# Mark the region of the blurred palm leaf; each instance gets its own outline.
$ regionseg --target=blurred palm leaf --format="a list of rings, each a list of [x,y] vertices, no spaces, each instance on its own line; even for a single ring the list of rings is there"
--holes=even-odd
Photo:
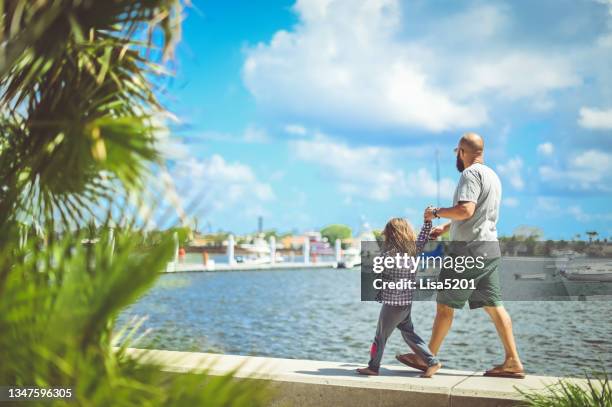
[[[48,239],[45,250],[36,250],[42,242],[34,238],[23,248],[5,245],[0,256],[0,375],[0,383],[10,383],[18,386],[71,387],[78,405],[102,406],[167,405],[260,405],[268,399],[262,382],[234,379],[231,375],[216,377],[199,374],[170,375],[162,372],[159,367],[144,361],[129,359],[121,350],[115,354],[111,348],[114,321],[121,310],[149,288],[172,255],[173,243],[169,235],[164,236],[160,244],[148,250],[139,245],[134,232],[125,232],[117,234],[112,258],[109,234],[105,232],[99,234],[97,244],[81,243],[89,240],[89,233],[84,232],[76,234],[67,234],[60,239]],[[55,401],[60,405],[71,403]]]
[[[20,212],[36,220],[58,216],[64,221],[83,218],[106,197],[142,188],[142,177],[151,164],[159,161],[156,133],[163,121],[163,112],[154,95],[154,78],[164,73],[163,68],[150,60],[156,44],[160,45],[161,57],[170,55],[180,34],[181,3],[177,0],[134,1],[122,0],[94,1],[89,0],[0,0],[1,21],[0,32],[0,102],[3,107],[0,119],[2,130],[0,145],[0,177],[3,183],[0,193],[0,216]],[[153,39],[157,31],[159,40],[154,44]]]

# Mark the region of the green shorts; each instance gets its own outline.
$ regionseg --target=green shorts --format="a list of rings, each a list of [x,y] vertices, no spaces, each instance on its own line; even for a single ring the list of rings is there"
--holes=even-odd
[[[501,259],[499,258],[485,260],[484,267],[467,269],[460,273],[452,269],[443,268],[440,273],[438,280],[440,282],[447,280],[451,280],[448,286],[455,287],[469,287],[467,288],[441,289],[437,291],[437,303],[444,304],[450,307],[458,309],[462,309],[467,301],[471,310],[477,308],[488,306],[498,306],[502,305],[501,287],[498,269]],[[470,284],[458,284],[455,280],[469,280],[465,282]]]

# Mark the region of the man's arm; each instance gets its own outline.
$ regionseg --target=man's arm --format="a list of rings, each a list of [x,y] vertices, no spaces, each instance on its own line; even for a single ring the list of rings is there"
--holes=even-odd
[[[436,217],[449,219],[454,220],[464,220],[468,219],[472,217],[474,213],[476,205],[474,202],[468,201],[463,201],[452,207],[446,208],[436,208],[430,207],[426,209],[425,214],[425,219],[430,220]]]
[[[473,216],[476,206],[475,202],[463,201],[452,207],[448,208],[438,208],[437,213],[433,213],[436,208],[432,209],[432,215],[437,214],[438,217],[443,218],[460,221],[469,219]]]
[[[473,216],[476,206],[474,202],[465,201],[461,202],[454,206],[449,208],[427,208],[425,212],[425,219],[428,220],[434,219],[436,215],[441,218],[445,218],[453,220],[463,220],[471,218]],[[451,222],[446,222],[448,223],[432,228],[430,235],[430,239],[435,240],[450,229]]]

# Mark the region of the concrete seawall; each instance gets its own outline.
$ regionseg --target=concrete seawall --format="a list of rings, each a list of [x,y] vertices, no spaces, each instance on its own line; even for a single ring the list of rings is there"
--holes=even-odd
[[[419,378],[419,371],[401,366],[382,366],[380,376],[368,377],[355,375],[355,368],[363,365],[347,363],[212,354],[154,350],[128,349],[128,355],[159,363],[167,372],[182,373],[207,367],[211,375],[221,375],[237,370],[236,377],[269,380],[276,393],[274,405],[315,406],[407,406],[443,406],[462,407],[509,406],[520,404],[521,395],[517,389],[536,391],[543,391],[547,385],[555,384],[560,378],[528,375],[524,380],[482,377],[482,372],[472,372],[443,369],[432,379]],[[576,382],[586,384],[582,379],[571,379]]]

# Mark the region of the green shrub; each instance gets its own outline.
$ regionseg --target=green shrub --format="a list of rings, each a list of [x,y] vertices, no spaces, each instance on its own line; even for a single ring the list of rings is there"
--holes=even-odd
[[[526,401],[526,406],[533,407],[608,407],[612,406],[612,390],[607,372],[597,373],[591,375],[586,375],[587,383],[586,387],[579,385],[568,380],[560,380],[558,383],[548,386],[544,392],[527,392],[521,391]]]

